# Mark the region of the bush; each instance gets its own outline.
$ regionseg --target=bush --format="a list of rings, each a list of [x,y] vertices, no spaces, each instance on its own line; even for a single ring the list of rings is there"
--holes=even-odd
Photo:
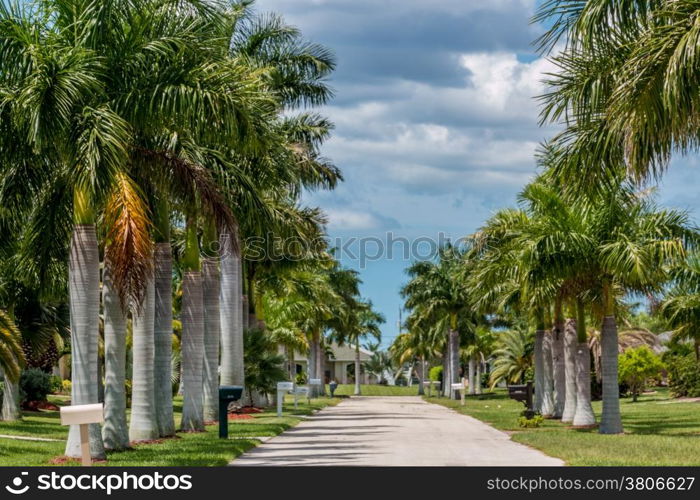
[[[665,357],[668,375],[668,384],[672,396],[677,397],[700,397],[700,364],[692,353],[682,355],[676,355]]]
[[[429,380],[432,381],[441,381],[442,379],[443,366],[435,366],[429,369]]]
[[[62,380],[61,384],[61,388],[63,393],[70,394],[72,390],[72,382],[69,380]]]
[[[51,375],[50,378],[50,382],[51,392],[52,394],[56,394],[62,392],[63,389],[62,380],[60,376]]]
[[[637,401],[639,394],[643,391],[648,380],[658,376],[664,368],[664,366],[659,357],[647,346],[643,346],[632,349],[629,349],[618,356],[619,367],[618,374],[620,382],[626,383],[632,396],[633,401]]]
[[[518,422],[519,427],[526,428],[535,428],[540,427],[544,420],[544,416],[536,414],[531,418],[527,418],[529,417],[523,415],[519,417]]]
[[[47,373],[37,368],[32,368],[22,372],[20,379],[20,397],[22,402],[42,401],[46,401],[47,397],[51,392],[51,376]]]

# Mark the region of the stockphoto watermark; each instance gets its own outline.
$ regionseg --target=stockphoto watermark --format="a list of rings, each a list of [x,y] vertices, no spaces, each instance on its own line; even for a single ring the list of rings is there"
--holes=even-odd
[[[238,246],[242,248],[247,260],[254,262],[259,261],[298,261],[305,260],[328,248],[332,249],[336,258],[344,262],[356,262],[361,270],[370,262],[384,260],[402,260],[408,262],[419,260],[429,260],[435,258],[441,248],[450,245],[458,249],[466,248],[469,239],[465,237],[453,239],[445,233],[441,232],[434,236],[421,236],[413,238],[398,236],[391,231],[382,235],[362,236],[326,236],[315,239],[305,239],[297,237],[281,237],[270,233],[265,236],[254,236],[243,239]],[[211,245],[209,252],[223,257],[230,251],[231,245],[222,240]]]

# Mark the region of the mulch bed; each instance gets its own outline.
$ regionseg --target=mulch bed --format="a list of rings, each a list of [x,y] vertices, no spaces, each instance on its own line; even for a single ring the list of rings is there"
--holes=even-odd
[[[22,405],[22,409],[28,411],[38,411],[42,410],[55,411],[59,411],[59,407],[54,404],[47,401],[27,401]]]
[[[238,408],[240,409],[234,411],[233,414],[251,414],[262,413],[265,411],[261,408],[259,408],[252,406],[245,406],[245,407]]]

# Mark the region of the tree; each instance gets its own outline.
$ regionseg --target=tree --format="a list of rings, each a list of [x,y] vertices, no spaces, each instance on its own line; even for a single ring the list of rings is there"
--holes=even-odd
[[[412,264],[406,271],[411,279],[403,288],[401,292],[406,301],[407,308],[412,309],[425,321],[436,323],[442,322],[447,332],[447,351],[448,369],[445,374],[445,382],[443,386],[444,395],[450,395],[450,385],[459,377],[460,337],[458,326],[460,322],[472,318],[473,313],[464,275],[464,259],[461,251],[449,244],[440,249],[435,261],[423,261]]]
[[[501,333],[498,338],[493,353],[494,360],[489,379],[489,383],[492,388],[502,381],[504,381],[509,384],[520,384],[526,382],[528,372],[533,368],[532,363],[534,347],[534,341],[532,332],[525,329],[512,329]]]
[[[660,374],[663,368],[663,364],[657,355],[652,352],[648,347],[644,346],[631,349],[626,351],[619,356],[619,380],[627,384],[632,395],[633,402],[637,401],[639,395],[643,390],[648,380]]]

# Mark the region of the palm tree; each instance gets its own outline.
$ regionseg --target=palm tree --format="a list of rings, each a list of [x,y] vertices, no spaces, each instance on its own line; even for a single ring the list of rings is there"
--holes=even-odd
[[[494,360],[489,379],[489,383],[492,388],[502,381],[504,381],[509,384],[520,384],[525,382],[528,371],[533,368],[532,363],[534,348],[534,344],[532,332],[525,328],[515,328],[501,333],[496,341],[493,353]]]
[[[464,262],[462,254],[457,248],[449,245],[440,249],[436,262],[424,261],[415,263],[408,268],[407,272],[411,279],[401,292],[406,301],[407,308],[415,310],[418,315],[426,321],[443,321],[447,331],[447,355],[448,363],[445,375],[443,391],[446,396],[451,396],[450,386],[459,376],[460,338],[458,327],[460,321],[472,316],[466,282],[463,278],[464,272]]]
[[[700,303],[700,255],[692,253],[683,265],[672,271],[673,286],[664,299],[660,306],[660,310],[663,317],[667,318],[674,330],[674,338],[679,339],[684,339],[693,341],[696,360],[700,361]]]

